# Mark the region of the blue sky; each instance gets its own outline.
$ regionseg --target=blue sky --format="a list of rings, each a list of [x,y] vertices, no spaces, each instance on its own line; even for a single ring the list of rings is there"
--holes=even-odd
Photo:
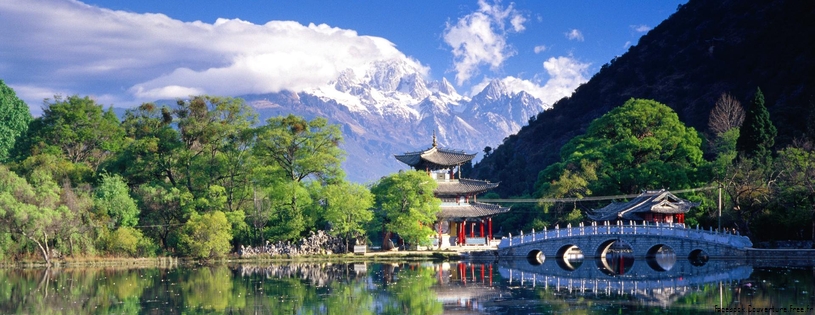
[[[429,79],[447,78],[464,96],[474,94],[491,79],[502,79],[515,89],[524,89],[550,103],[567,94],[598,71],[603,64],[623,53],[643,35],[673,13],[682,1],[364,1],[158,1],[88,0],[83,2],[60,0],[0,1],[0,74],[36,114],[44,98],[54,95],[89,95],[106,105],[125,107],[156,99],[202,93],[228,95],[275,92],[282,89],[301,90],[329,81],[345,68],[363,67],[368,62],[384,59],[404,59],[419,65]]]

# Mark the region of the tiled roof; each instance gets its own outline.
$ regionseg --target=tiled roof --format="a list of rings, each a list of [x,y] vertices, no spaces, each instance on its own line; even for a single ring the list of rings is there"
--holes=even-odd
[[[476,202],[474,203],[465,203],[453,206],[442,206],[440,211],[437,215],[438,218],[466,218],[485,217],[510,211],[510,208],[491,204],[481,203]]]
[[[462,178],[458,180],[442,181],[438,181],[438,186],[434,192],[438,196],[447,196],[468,195],[482,193],[498,187],[498,183],[492,183],[488,181]]]
[[[422,169],[426,168],[435,169],[442,169],[462,164],[471,160],[476,156],[476,153],[467,153],[463,151],[454,150],[439,148],[435,146],[423,151],[410,152],[400,155],[395,155],[395,158],[404,163],[417,169]]]
[[[666,214],[687,213],[692,207],[700,205],[678,197],[664,190],[646,192],[628,202],[621,203],[613,202],[607,206],[600,209],[597,209],[588,215],[590,219],[597,221],[630,220],[643,220],[641,214],[646,213],[661,213]]]

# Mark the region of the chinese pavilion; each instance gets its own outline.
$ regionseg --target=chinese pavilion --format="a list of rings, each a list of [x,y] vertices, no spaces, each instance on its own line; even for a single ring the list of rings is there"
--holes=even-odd
[[[594,212],[588,215],[590,219],[597,221],[615,221],[620,220],[646,222],[675,223],[679,223],[684,224],[684,219],[685,215],[691,208],[699,205],[699,204],[680,198],[665,190],[657,191],[646,191],[630,201],[623,203],[613,202],[607,206],[593,211]]]
[[[433,194],[441,200],[440,211],[437,215],[438,221],[434,224],[434,228],[437,232],[436,244],[439,248],[467,244],[488,245],[492,238],[492,216],[509,211],[509,208],[490,204],[476,202],[476,195],[493,189],[499,185],[488,181],[461,178],[461,165],[470,161],[477,155],[462,151],[438,148],[434,132],[432,147],[423,151],[411,152],[400,155],[394,155],[396,159],[417,170],[424,170],[439,184]]]

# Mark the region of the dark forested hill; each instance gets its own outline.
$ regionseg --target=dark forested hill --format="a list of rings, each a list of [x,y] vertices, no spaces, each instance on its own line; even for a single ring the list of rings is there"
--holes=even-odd
[[[558,101],[553,108],[540,114],[517,134],[506,138],[502,144],[473,168],[471,177],[500,181],[499,194],[509,196],[531,193],[539,171],[558,160],[561,146],[573,137],[583,133],[590,122],[631,98],[653,99],[673,108],[684,123],[702,132],[707,132],[708,115],[721,93],[728,92],[745,104],[758,86],[763,90],[772,121],[779,130],[775,149],[782,148],[813,127],[815,100],[815,2],[808,0],[757,1],[753,0],[691,0],[665,21],[653,29],[626,53],[607,64],[589,81],[577,89],[571,97]]]

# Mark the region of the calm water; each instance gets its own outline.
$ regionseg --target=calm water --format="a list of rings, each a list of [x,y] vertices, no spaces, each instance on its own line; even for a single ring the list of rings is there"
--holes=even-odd
[[[0,314],[369,314],[541,314],[556,313],[605,314],[714,313],[717,307],[748,308],[755,313],[758,308],[776,307],[776,313],[784,313],[782,308],[796,307],[797,314],[814,314],[810,308],[815,304],[815,280],[813,267],[779,267],[781,263],[766,263],[762,266],[723,261],[693,262],[671,259],[648,261],[621,259],[617,261],[533,261],[434,263],[289,264],[255,266],[243,265],[165,269],[0,269]]]

